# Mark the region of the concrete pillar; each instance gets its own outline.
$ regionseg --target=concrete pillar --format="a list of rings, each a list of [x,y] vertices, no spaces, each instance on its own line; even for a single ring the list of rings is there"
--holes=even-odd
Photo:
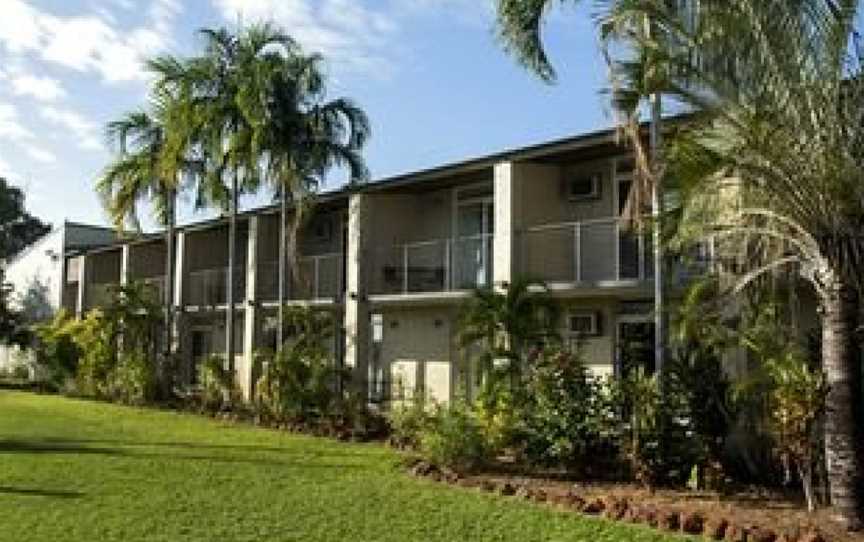
[[[369,195],[356,193],[350,197],[348,215],[348,227],[346,257],[346,293],[344,307],[345,349],[344,364],[352,373],[351,385],[360,397],[366,397],[369,377],[368,368],[370,330],[366,266],[368,257],[367,250],[366,231],[369,213]]]
[[[519,273],[518,263],[519,253],[519,229],[521,225],[522,203],[523,199],[521,178],[519,179],[517,163],[509,162],[499,162],[494,167],[494,206],[495,234],[493,244],[493,283],[497,288],[501,288],[506,284],[511,283]]]
[[[244,311],[243,364],[237,369],[237,376],[244,400],[249,401],[252,397],[254,385],[254,359],[256,344],[257,320],[258,305],[256,297],[259,221],[259,217],[255,215],[249,218],[246,266],[246,303]]]
[[[121,248],[120,277],[119,281],[121,286],[126,286],[129,284],[130,264],[130,254],[131,248],[129,244],[124,244]]]
[[[76,317],[81,319],[86,311],[87,278],[87,259],[85,255],[81,255],[77,257],[78,261],[78,289],[76,307]]]
[[[184,286],[186,274],[185,241],[185,232],[180,231],[176,233],[175,250],[175,265],[173,277],[166,277],[166,281],[170,280],[174,280],[173,300],[174,312],[171,351],[185,361],[188,361],[183,347],[187,339],[183,336],[184,300]]]

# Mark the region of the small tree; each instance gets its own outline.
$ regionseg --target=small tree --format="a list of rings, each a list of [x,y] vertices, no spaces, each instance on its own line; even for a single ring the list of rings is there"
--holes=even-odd
[[[779,357],[769,360],[766,364],[772,383],[772,388],[769,394],[770,416],[770,427],[775,440],[775,449],[783,461],[795,467],[801,480],[809,512],[815,510],[814,482],[813,478],[820,440],[818,434],[818,420],[824,409],[827,390],[823,375],[810,369],[802,356],[794,351],[790,351]]]

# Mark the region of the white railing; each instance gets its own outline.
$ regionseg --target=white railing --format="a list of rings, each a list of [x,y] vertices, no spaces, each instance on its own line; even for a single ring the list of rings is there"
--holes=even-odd
[[[343,290],[343,259],[341,253],[330,253],[314,256],[305,256],[298,258],[295,267],[288,265],[286,276],[286,300],[310,300],[333,299],[340,297]],[[276,301],[278,297],[278,262],[271,262],[258,263],[256,279],[256,297],[261,301]]]
[[[653,277],[653,255],[650,231],[637,230],[616,217],[593,220],[545,225],[525,229],[520,236],[520,267],[522,274],[551,283],[571,283],[646,280]]]
[[[369,291],[373,294],[400,294],[475,289],[473,288],[492,286],[492,254],[493,236],[489,233],[450,239],[441,239],[408,243],[385,248],[376,252],[373,259],[373,276]]]
[[[210,306],[227,304],[227,277],[228,267],[191,271],[188,275],[188,286],[187,302],[189,305]],[[233,275],[233,299],[234,303],[244,302],[246,297],[245,287],[246,281],[246,271],[245,266],[236,266]]]

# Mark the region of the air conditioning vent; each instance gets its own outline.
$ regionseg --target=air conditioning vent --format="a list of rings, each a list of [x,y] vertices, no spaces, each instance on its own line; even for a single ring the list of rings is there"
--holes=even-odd
[[[568,330],[570,334],[578,336],[596,336],[600,334],[599,323],[599,315],[595,312],[589,312],[573,312],[568,315]]]

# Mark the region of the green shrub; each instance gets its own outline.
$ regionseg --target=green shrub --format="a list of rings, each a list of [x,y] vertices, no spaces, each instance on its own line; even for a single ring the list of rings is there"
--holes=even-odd
[[[346,370],[338,367],[328,344],[333,335],[333,319],[330,313],[305,308],[291,307],[286,309],[285,316],[289,339],[278,353],[258,353],[255,363],[261,367],[261,375],[256,384],[255,402],[259,415],[272,421],[295,423],[316,423],[325,418],[340,415],[340,411],[346,411],[346,397],[343,390],[349,374]]]
[[[229,409],[239,402],[239,391],[233,374],[226,369],[224,356],[215,354],[205,358],[199,365],[200,399],[201,408],[210,412],[217,412]]]
[[[73,333],[76,328],[77,322],[64,311],[60,310],[51,321],[35,325],[34,330],[35,339],[34,344],[36,379],[41,383],[55,390],[62,390],[74,378],[81,355],[81,351],[74,339]]]
[[[446,405],[435,405],[431,410],[428,422],[421,431],[419,441],[419,452],[428,461],[441,467],[446,467],[461,472],[470,471],[489,461],[490,453],[485,436],[475,414],[466,402],[460,400]]]
[[[498,454],[520,445],[524,435],[524,419],[526,415],[526,400],[523,388],[513,384],[507,373],[492,369],[484,381],[473,405],[473,409],[490,453]]]
[[[427,410],[427,403],[420,397],[416,397],[411,401],[402,403],[392,408],[386,417],[389,424],[391,433],[391,444],[401,448],[419,449],[420,438],[430,419],[430,414]]]
[[[112,371],[110,397],[114,400],[126,404],[132,404],[137,405],[145,403],[155,396],[156,380],[154,366],[145,354],[138,349],[119,354],[119,361]]]
[[[559,350],[547,350],[537,355],[527,376],[526,386],[530,404],[525,410],[524,451],[529,462],[546,466],[558,466],[573,469],[584,469],[587,463],[596,461],[600,451],[610,443],[604,436],[608,413],[604,406],[600,383],[586,368],[577,355]]]

